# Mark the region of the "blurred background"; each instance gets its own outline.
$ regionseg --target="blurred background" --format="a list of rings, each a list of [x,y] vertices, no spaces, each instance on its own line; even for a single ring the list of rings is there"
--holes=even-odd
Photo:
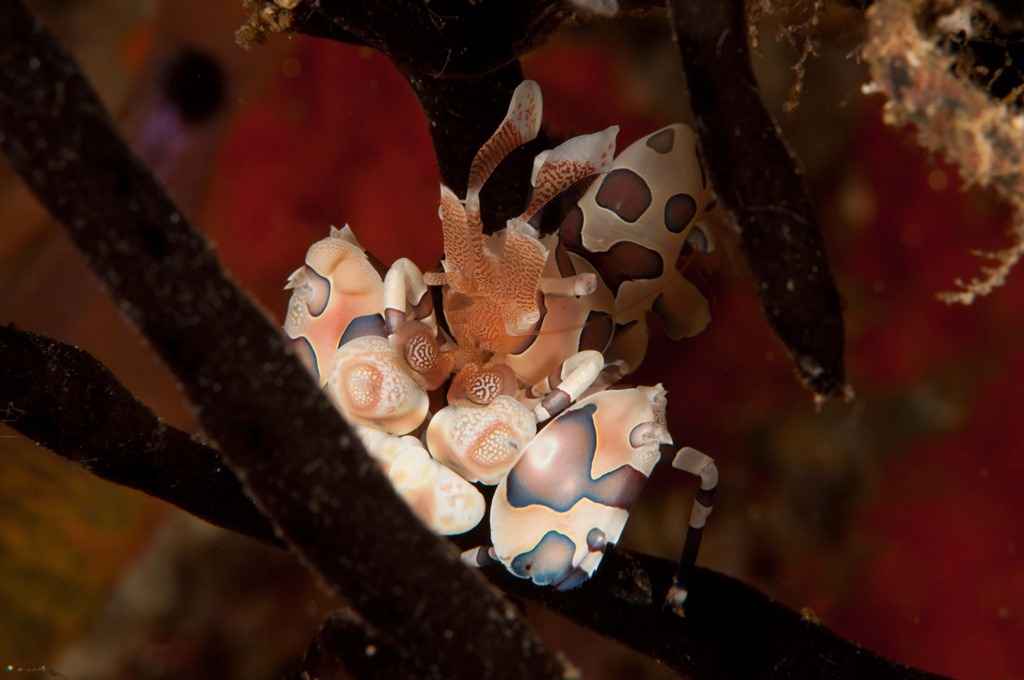
[[[759,24],[757,70],[767,100],[804,168],[846,310],[848,379],[857,398],[817,408],[761,316],[746,268],[726,242],[709,266],[688,272],[711,297],[714,321],[698,338],[674,344],[655,332],[646,364],[630,381],[669,389],[669,424],[678,445],[692,445],[717,458],[722,480],[699,563],[742,579],[792,608],[808,610],[841,635],[901,662],[961,678],[1024,678],[1024,419],[1017,417],[1024,389],[1023,271],[971,307],[947,306],[934,297],[986,264],[970,252],[1007,246],[1008,211],[981,191],[962,188],[956,170],[917,148],[910,133],[882,126],[879,99],[860,93],[868,77],[856,58],[863,20],[856,11],[831,9],[818,17],[810,45],[768,17]],[[248,53],[235,46],[232,33],[246,17],[237,0],[37,0],[31,4],[76,55],[137,150],[214,242],[227,269],[280,321],[286,306],[285,279],[330,225],[350,224],[364,245],[386,263],[406,255],[427,270],[443,256],[437,210],[438,175],[424,117],[411,91],[386,58],[368,49],[295,37],[274,39]],[[94,478],[0,427],[0,667],[31,668],[45,664],[70,679],[276,678],[290,669],[333,604],[286,555],[203,524],[156,500]],[[177,427],[197,431],[175,383],[105,297],[60,229],[0,161],[0,321],[79,345],[103,361],[140,399]],[[655,17],[641,21],[600,22],[564,32],[524,61],[525,75],[541,83],[547,127],[555,138],[621,125],[619,149],[668,122],[689,119],[684,83],[666,23]],[[622,542],[628,547],[673,559],[681,546],[695,481],[662,465],[643,494]],[[531,605],[527,614],[552,647],[563,650],[588,678],[671,678],[665,669]],[[792,68],[806,47],[814,48],[796,111],[781,110],[797,78]]]

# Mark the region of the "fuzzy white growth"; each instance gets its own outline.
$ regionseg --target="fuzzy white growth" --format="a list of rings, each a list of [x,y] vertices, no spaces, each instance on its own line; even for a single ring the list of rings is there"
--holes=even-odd
[[[688,596],[688,590],[677,585],[673,585],[670,590],[666,599],[666,603],[674,613],[680,616],[685,616],[685,610],[684,606]]]
[[[607,18],[615,17],[619,11],[619,5],[617,0],[569,0],[569,2],[581,11],[585,13]]]

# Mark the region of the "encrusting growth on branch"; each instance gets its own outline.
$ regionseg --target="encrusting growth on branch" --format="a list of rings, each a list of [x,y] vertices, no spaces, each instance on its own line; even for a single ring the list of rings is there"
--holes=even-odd
[[[765,108],[751,67],[743,0],[727,0],[710,3],[670,0],[669,8],[696,119],[703,160],[720,203],[740,233],[740,242],[755,278],[763,312],[769,324],[788,349],[800,376],[820,397],[847,396],[844,365],[844,328],[839,298],[831,273],[825,247],[802,177],[773,119]]]
[[[953,70],[954,57],[941,49],[936,41],[945,29],[971,34],[973,15],[982,10],[981,4],[970,1],[959,5],[955,13],[945,14],[935,21],[936,35],[927,36],[917,20],[920,10],[931,4],[920,0],[880,0],[867,11],[867,38],[862,54],[870,69],[873,81],[864,91],[886,95],[885,118],[890,125],[914,125],[917,130],[919,143],[927,149],[938,151],[949,161],[957,165],[966,183],[991,188],[1014,209],[1010,234],[1015,242],[1007,248],[993,252],[977,252],[979,256],[996,262],[993,266],[982,267],[983,275],[968,282],[956,281],[960,291],[943,293],[938,296],[945,302],[967,304],[1004,284],[1008,275],[1024,254],[1024,114],[997,99]]]

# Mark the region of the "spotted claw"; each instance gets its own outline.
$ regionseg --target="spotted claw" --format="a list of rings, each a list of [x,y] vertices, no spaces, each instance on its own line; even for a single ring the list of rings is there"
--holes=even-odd
[[[661,444],[671,440],[664,426],[665,391],[660,385],[599,392],[583,399],[552,420],[527,446],[518,463],[498,486],[491,506],[491,533],[495,557],[517,576],[566,590],[588,579],[600,562],[607,545],[618,542],[631,509],[659,457]]]

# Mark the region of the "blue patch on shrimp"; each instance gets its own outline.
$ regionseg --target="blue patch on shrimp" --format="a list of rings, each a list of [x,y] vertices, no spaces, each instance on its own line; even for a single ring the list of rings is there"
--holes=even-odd
[[[624,465],[595,479],[590,476],[599,443],[594,420],[597,404],[589,404],[568,410],[557,417],[531,442],[523,457],[507,477],[507,499],[512,507],[520,508],[532,505],[540,505],[565,513],[584,498],[606,506],[630,510],[646,481],[647,477],[631,466]]]
[[[516,556],[509,565],[510,571],[521,578],[533,580],[537,585],[550,585],[560,583],[573,569],[572,562],[576,547],[572,540],[560,533],[549,530],[531,551]]]

